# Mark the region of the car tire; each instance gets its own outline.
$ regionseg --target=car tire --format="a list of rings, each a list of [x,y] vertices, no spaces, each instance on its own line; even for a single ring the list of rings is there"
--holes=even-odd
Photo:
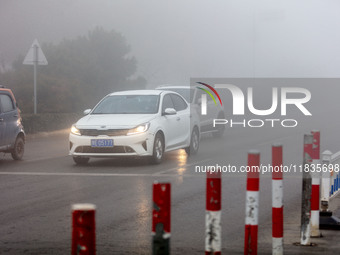
[[[164,145],[164,140],[163,136],[159,133],[157,133],[154,140],[153,153],[153,154],[151,157],[151,163],[154,164],[160,164],[162,160],[164,154],[164,150],[165,146]]]
[[[84,157],[73,157],[74,162],[78,165],[86,165],[89,161],[90,158]]]
[[[24,139],[20,136],[19,135],[16,139],[14,146],[14,147],[11,152],[12,158],[15,160],[21,160],[24,154]]]
[[[195,126],[192,132],[190,142],[190,146],[184,149],[188,155],[193,155],[197,154],[199,147],[199,140],[200,140],[198,128],[196,127]]]
[[[225,129],[225,125],[217,125],[216,129],[215,129],[213,133],[212,131],[212,136],[215,138],[221,138],[223,136]],[[218,116],[218,119],[222,119],[226,118],[223,116],[225,115],[220,113]]]

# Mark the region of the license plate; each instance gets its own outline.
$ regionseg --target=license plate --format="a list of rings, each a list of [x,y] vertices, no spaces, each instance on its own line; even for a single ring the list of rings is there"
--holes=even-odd
[[[113,141],[113,139],[92,139],[91,142],[91,147],[112,147],[114,146]]]

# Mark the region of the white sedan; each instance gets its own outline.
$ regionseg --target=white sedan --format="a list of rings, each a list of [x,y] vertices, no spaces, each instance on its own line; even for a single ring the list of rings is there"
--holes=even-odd
[[[88,163],[90,157],[112,157],[135,156],[149,156],[152,162],[157,164],[161,162],[165,152],[180,149],[185,149],[188,154],[194,154],[198,152],[200,136],[199,127],[199,119],[190,115],[190,108],[184,99],[178,94],[174,92],[157,90],[136,90],[130,91],[116,92],[108,95],[101,100],[93,109],[84,111],[85,116],[72,126],[69,137],[70,145],[70,151],[69,153],[77,164],[84,164]]]

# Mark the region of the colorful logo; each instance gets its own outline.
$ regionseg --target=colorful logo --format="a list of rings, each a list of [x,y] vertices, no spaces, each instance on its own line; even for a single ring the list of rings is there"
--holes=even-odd
[[[312,114],[307,108],[307,104],[311,99],[311,92],[307,89],[300,87],[271,87],[271,103],[269,106],[258,108],[254,105],[254,100],[261,100],[261,97],[256,98],[253,93],[254,87],[247,87],[244,92],[239,86],[225,82],[223,84],[219,79],[219,83],[211,86],[209,84],[202,82],[195,82],[195,87],[201,91],[195,91],[203,93],[196,93],[195,103],[196,102],[197,108],[201,108],[201,116],[207,115],[211,111],[212,124],[215,129],[218,125],[227,125],[231,127],[237,126],[258,128],[266,125],[272,127],[281,124],[282,127],[296,127],[298,123],[297,119],[279,119],[276,115],[287,116],[287,109],[295,106],[304,116],[312,116]],[[228,107],[228,113],[232,110],[232,116],[243,116],[248,117],[243,119],[238,118],[237,122],[233,119],[223,119],[219,117],[215,118],[216,111],[214,111],[217,105],[219,111],[224,111],[224,107],[222,107],[222,101],[220,95],[221,91],[224,93],[228,93],[229,98],[231,95],[232,100],[228,100],[227,105],[232,104],[232,107]],[[203,121],[210,121],[210,118],[202,117]],[[249,117],[254,116],[260,116],[255,119]],[[274,118],[269,117],[273,114],[276,114]],[[262,93],[262,87],[258,88]],[[219,90],[218,94],[215,89]],[[220,105],[217,104],[219,99]]]
[[[214,92],[214,93],[217,97],[218,98],[221,105],[222,107],[222,102],[220,97],[216,90],[211,86],[207,84],[200,82],[196,82],[199,84],[205,86],[210,89],[210,90]],[[202,90],[208,94],[212,99],[214,102],[216,106],[217,104],[217,103],[214,97],[210,91],[206,89],[200,87],[196,87],[201,90]]]
[[[207,89],[199,87],[197,85],[197,89],[199,89],[207,93],[201,95],[201,114],[203,115],[207,115],[207,98],[206,94],[208,94],[212,99],[214,102],[216,106],[217,104],[215,98],[212,93],[208,90],[209,89],[217,96],[218,99],[222,107],[222,101],[219,95],[215,89],[211,86],[205,83],[201,82],[197,82],[197,83],[206,87],[209,88],[208,89]]]

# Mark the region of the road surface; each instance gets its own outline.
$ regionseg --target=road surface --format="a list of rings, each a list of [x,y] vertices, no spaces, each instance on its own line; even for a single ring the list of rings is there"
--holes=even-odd
[[[335,125],[321,125],[319,120],[314,120],[296,128],[264,128],[252,129],[246,128],[228,129],[222,139],[213,139],[210,135],[203,136],[198,155],[188,157],[183,150],[167,153],[161,165],[149,165],[146,159],[91,159],[87,166],[76,166],[68,154],[68,135],[66,131],[42,134],[28,137],[24,159],[18,162],[12,160],[8,154],[0,157],[0,254],[69,254],[71,247],[71,205],[75,203],[91,203],[96,204],[97,254],[151,254],[151,233],[152,185],[153,181],[172,182],[172,219],[171,254],[202,254],[204,250],[205,210],[205,174],[195,173],[196,166],[217,165],[234,165],[238,167],[247,164],[247,151],[254,148],[261,152],[261,163],[268,164],[271,160],[271,143],[281,142],[284,147],[284,164],[302,164],[303,134],[316,128],[321,130],[322,150],[329,149],[333,151],[340,150],[340,142],[335,138],[338,131]],[[224,173],[222,185],[222,252],[230,254],[243,254],[246,179],[244,174],[234,174]],[[259,250],[259,254],[271,253],[271,174],[265,174],[260,176]],[[285,229],[288,235],[290,229],[298,229],[299,225],[288,223],[300,216],[301,184],[301,174],[291,173],[284,176],[284,201]],[[289,246],[295,241],[286,235],[284,245]]]

